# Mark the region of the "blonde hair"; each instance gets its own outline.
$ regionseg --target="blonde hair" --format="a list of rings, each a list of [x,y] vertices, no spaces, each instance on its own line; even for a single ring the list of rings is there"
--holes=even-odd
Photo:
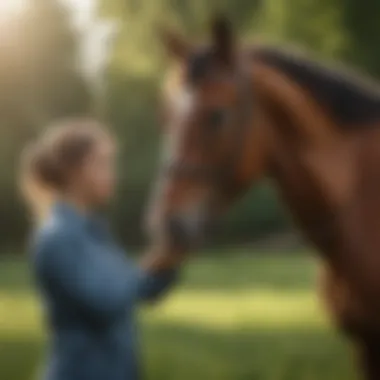
[[[24,198],[31,210],[34,217],[40,221],[44,219],[48,213],[52,204],[60,192],[64,191],[68,184],[69,176],[70,172],[76,167],[80,165],[93,148],[95,144],[108,135],[105,128],[99,123],[91,119],[74,119],[62,122],[50,127],[39,137],[34,141],[28,144],[22,153],[21,164],[20,182],[22,194]]]

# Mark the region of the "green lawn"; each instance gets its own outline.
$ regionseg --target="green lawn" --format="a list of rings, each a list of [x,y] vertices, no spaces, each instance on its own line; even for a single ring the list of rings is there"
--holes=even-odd
[[[147,379],[156,380],[349,380],[354,378],[349,352],[345,344],[329,326],[325,319],[314,293],[314,262],[306,255],[283,255],[251,257],[246,252],[230,252],[219,257],[196,259],[186,268],[181,284],[165,302],[141,311],[142,346]],[[25,263],[9,260],[0,263],[0,380],[33,380],[43,359],[44,337],[38,304],[28,277],[28,270]]]

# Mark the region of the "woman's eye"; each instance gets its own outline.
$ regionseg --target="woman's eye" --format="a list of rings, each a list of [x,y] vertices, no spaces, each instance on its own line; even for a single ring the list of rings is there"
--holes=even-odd
[[[218,127],[223,125],[226,119],[226,111],[224,110],[215,110],[210,113],[208,122],[209,126],[213,128]]]

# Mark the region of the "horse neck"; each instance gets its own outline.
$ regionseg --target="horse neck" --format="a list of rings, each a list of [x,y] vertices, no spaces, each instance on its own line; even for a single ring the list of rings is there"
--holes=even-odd
[[[302,154],[294,150],[287,140],[277,132],[276,124],[274,127],[273,135],[276,139],[270,151],[269,159],[271,164],[270,168],[269,175],[273,180],[280,196],[288,208],[295,222],[305,236],[315,244],[324,252],[331,252],[335,250],[335,239],[332,226],[336,209],[332,203],[330,203],[324,188],[323,182],[313,174],[305,163],[302,158]]]
[[[345,170],[346,165],[344,152],[348,152],[337,133],[335,127],[324,111],[298,87],[292,85],[290,81],[281,74],[263,67],[255,84],[259,97],[264,124],[263,128],[267,131],[268,157],[270,164],[270,176],[274,179],[280,194],[283,198],[295,220],[305,235],[324,252],[331,252],[337,249],[336,230],[333,225],[340,208],[346,201],[349,176]]]

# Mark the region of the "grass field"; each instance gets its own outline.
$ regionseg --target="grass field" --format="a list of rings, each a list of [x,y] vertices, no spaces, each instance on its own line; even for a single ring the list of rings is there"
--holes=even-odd
[[[245,252],[231,252],[220,257],[196,259],[185,270],[181,284],[165,302],[152,308],[141,310],[142,349],[147,380],[346,380],[355,379],[348,349],[345,344],[328,325],[314,294],[315,263],[306,255],[278,255],[250,257]],[[38,305],[29,277],[27,265],[21,261],[5,260],[0,263],[0,380],[30,380],[34,378],[43,359],[44,337]]]

